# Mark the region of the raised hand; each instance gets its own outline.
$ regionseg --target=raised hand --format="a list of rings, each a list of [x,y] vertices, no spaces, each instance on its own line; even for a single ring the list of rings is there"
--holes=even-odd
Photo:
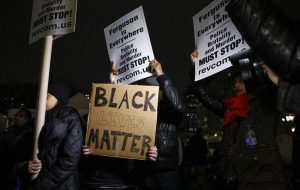
[[[199,52],[198,48],[194,48],[196,49],[190,54],[190,58],[192,63],[195,64],[195,62],[198,58],[199,56]]]
[[[154,59],[154,60],[151,61],[149,67],[150,65],[150,71],[153,72],[158,76],[162,75],[163,74],[164,74],[161,64],[161,63]]]

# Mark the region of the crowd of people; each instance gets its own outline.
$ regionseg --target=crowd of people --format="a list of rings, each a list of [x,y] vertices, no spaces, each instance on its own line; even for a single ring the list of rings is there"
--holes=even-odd
[[[179,137],[179,132],[186,106],[174,84],[164,71],[161,63],[154,59],[149,64],[150,71],[154,76],[134,83],[140,85],[158,85],[160,90],[159,97],[155,141],[155,146],[148,149],[146,160],[133,160],[122,158],[114,158],[94,155],[90,147],[85,144],[86,126],[76,109],[67,105],[69,99],[72,95],[72,90],[63,82],[49,84],[46,106],[46,118],[38,139],[38,159],[32,159],[34,132],[34,122],[30,112],[26,109],[20,109],[15,116],[13,124],[4,132],[0,134],[0,169],[0,189],[6,190],[21,189],[39,189],[48,190],[61,189],[84,190],[105,188],[110,189],[119,189],[174,190],[185,189],[180,170],[181,143]],[[299,93],[299,79],[300,61],[299,32],[277,7],[271,1],[251,0],[231,0],[226,9],[230,17],[254,52],[263,63],[262,67],[270,80],[250,91],[244,81],[239,68],[235,66],[231,68],[232,87],[227,91],[232,91],[230,97],[216,97],[208,91],[203,81],[195,82],[192,75],[191,90],[205,107],[222,118],[221,128],[222,138],[220,157],[217,170],[218,177],[216,187],[220,189],[241,190],[259,190],[263,189],[282,190],[299,188],[296,184],[292,185],[290,177],[283,166],[276,140],[276,134],[281,112],[288,112],[295,115],[296,127],[300,112]],[[198,129],[194,137],[190,139],[190,145],[187,151],[189,159],[196,173],[204,175],[207,162],[206,156],[208,149],[202,130]],[[199,50],[195,49],[190,55],[193,75],[195,61],[201,57]],[[299,179],[299,161],[294,160],[295,173],[294,177]],[[113,65],[110,80],[112,84],[117,73]]]

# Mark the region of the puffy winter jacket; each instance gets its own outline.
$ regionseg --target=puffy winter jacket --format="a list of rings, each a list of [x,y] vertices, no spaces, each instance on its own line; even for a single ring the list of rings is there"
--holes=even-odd
[[[278,74],[284,80],[286,80],[292,83],[296,83],[300,82],[300,32],[296,30],[295,25],[272,1],[268,0],[231,0],[226,9],[231,19],[247,42],[254,50],[256,54]]]
[[[55,190],[75,190],[79,189],[79,183],[77,169],[77,165],[81,154],[82,140],[82,127],[80,117],[77,111],[71,107],[64,107],[59,109],[55,117],[46,122],[41,131],[38,144],[39,148],[39,152],[38,156],[42,163],[42,168],[37,178],[32,182],[31,187],[32,189]]]

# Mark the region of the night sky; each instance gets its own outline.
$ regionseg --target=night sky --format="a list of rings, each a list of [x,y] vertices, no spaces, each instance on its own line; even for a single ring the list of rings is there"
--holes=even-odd
[[[174,1],[168,0],[112,0],[108,1],[102,0],[78,0],[76,31],[54,41],[52,55],[50,80],[64,80],[72,86],[86,93],[90,93],[92,82],[103,83],[108,82],[108,77],[110,69],[110,64],[105,42],[104,32],[103,29],[116,20],[129,12],[142,5],[144,10],[146,21],[155,58],[161,62],[164,70],[170,77],[178,88],[182,94],[190,82],[188,71],[191,65],[189,56],[194,47],[193,24],[192,17],[203,8],[211,1],[207,0]],[[32,1],[9,0],[3,3],[2,10],[5,13],[2,25],[2,49],[0,76],[0,84],[19,83],[23,85],[30,84],[38,86],[39,82],[43,40],[40,40],[30,45],[28,43],[31,17]],[[299,0],[284,1],[278,0],[274,0],[295,20],[299,19]],[[35,94],[38,92],[30,92],[29,93]]]
[[[52,55],[50,80],[64,80],[76,87],[88,93],[90,90],[92,82],[107,82],[110,69],[110,64],[105,42],[103,29],[110,24],[122,16],[142,5],[144,10],[147,25],[155,57],[158,60],[162,63],[164,71],[171,77],[178,88],[182,92],[190,81],[188,77],[188,69],[190,65],[189,56],[194,47],[193,27],[192,16],[198,12],[200,9],[189,4],[177,3],[173,1],[139,1],[135,0],[125,1],[113,1],[91,0],[79,1],[78,2],[76,31],[54,41]],[[5,83],[11,81],[19,81],[33,83],[38,83],[39,79],[43,44],[43,39],[29,45],[28,41],[30,26],[32,2],[12,0],[6,3],[5,12],[5,20],[4,51],[1,63],[0,83]],[[198,5],[204,5],[198,1],[190,1]]]

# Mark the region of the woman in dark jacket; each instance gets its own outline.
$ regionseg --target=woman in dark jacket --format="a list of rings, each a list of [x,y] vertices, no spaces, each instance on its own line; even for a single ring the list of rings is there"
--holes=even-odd
[[[201,103],[209,109],[223,118],[222,128],[223,134],[223,155],[222,164],[225,160],[230,159],[237,173],[239,183],[237,189],[242,190],[258,190],[263,189],[282,190],[287,189],[288,183],[283,171],[281,160],[276,142],[276,131],[280,117],[280,113],[276,109],[275,98],[271,98],[275,96],[274,90],[269,84],[263,86],[253,93],[247,93],[245,85],[239,75],[235,79],[233,88],[235,96],[227,98],[223,101],[210,95],[206,89],[198,82],[194,83],[194,91]],[[256,146],[249,146],[245,140],[249,131],[247,124],[251,124],[256,136]],[[191,55],[193,63],[198,56],[198,51],[196,50]]]
[[[77,166],[81,154],[82,140],[82,126],[80,117],[78,113],[74,108],[65,106],[70,96],[70,89],[63,83],[49,84],[46,106],[46,115],[45,124],[40,133],[38,143],[39,150],[38,157],[41,160],[33,160],[28,162],[23,168],[30,174],[38,174],[37,178],[31,181],[29,189],[58,190],[74,190],[79,189],[79,184]]]

